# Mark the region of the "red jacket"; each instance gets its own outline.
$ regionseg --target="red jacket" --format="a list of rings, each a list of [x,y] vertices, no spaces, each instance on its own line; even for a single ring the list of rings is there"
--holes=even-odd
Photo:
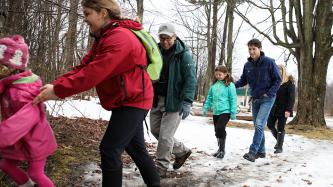
[[[53,82],[55,94],[60,98],[64,98],[81,92],[96,87],[97,93],[100,99],[101,105],[107,110],[124,106],[130,106],[148,110],[152,107],[153,93],[152,83],[149,76],[145,70],[139,66],[147,66],[146,53],[145,49],[139,40],[128,28],[139,30],[143,28],[139,23],[129,20],[112,20],[107,26],[101,29],[91,49],[86,56],[82,59],[81,64],[73,68],[73,70],[59,77]]]
[[[29,71],[26,71],[0,80],[0,99],[2,120],[0,124],[0,156],[3,158],[25,161],[45,159],[55,151],[57,146],[55,137],[51,128],[46,118],[43,103],[36,105],[32,105],[32,100],[39,94],[42,83],[39,77],[33,74]]]

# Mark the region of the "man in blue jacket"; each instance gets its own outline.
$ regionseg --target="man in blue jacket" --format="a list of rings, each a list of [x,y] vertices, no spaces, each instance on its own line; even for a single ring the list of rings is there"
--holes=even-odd
[[[242,75],[240,79],[235,84],[236,88],[246,86],[248,83],[251,90],[252,102],[252,113],[255,130],[252,143],[249,149],[249,152],[242,157],[252,162],[253,162],[258,158],[263,158],[266,156],[265,151],[265,144],[264,129],[271,109],[274,103],[276,96],[278,90],[281,82],[279,71],[274,59],[267,57],[262,51],[262,47],[261,42],[257,39],[253,39],[248,42],[248,48],[250,56],[244,66]]]

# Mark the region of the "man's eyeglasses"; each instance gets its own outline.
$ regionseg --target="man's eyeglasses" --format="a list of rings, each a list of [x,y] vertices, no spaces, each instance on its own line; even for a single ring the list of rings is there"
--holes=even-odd
[[[168,42],[172,40],[173,36],[171,37],[167,37],[159,36],[159,40],[162,41],[168,41]]]

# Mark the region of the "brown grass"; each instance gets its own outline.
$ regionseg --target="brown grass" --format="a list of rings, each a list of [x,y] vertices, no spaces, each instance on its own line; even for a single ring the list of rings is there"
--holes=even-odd
[[[321,128],[309,126],[296,126],[286,125],[286,133],[290,134],[294,134],[303,136],[307,138],[314,139],[328,140],[332,140],[333,142],[333,129],[327,128]],[[228,127],[233,127],[237,128],[250,129],[254,130],[254,128],[252,124],[248,124],[233,122],[229,122],[228,125]],[[267,127],[266,130],[268,131]]]

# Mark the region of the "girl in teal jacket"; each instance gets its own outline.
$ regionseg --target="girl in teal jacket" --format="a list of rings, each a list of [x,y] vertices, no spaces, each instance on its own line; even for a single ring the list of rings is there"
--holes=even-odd
[[[212,106],[213,110],[213,119],[215,131],[215,135],[217,138],[219,147],[217,152],[212,155],[218,158],[223,158],[225,154],[226,126],[229,120],[232,119],[232,120],[236,119],[237,107],[237,100],[236,89],[232,77],[225,66],[219,66],[215,68],[215,80],[213,85],[211,86],[205,102],[203,112],[203,116],[206,116],[206,113]]]

